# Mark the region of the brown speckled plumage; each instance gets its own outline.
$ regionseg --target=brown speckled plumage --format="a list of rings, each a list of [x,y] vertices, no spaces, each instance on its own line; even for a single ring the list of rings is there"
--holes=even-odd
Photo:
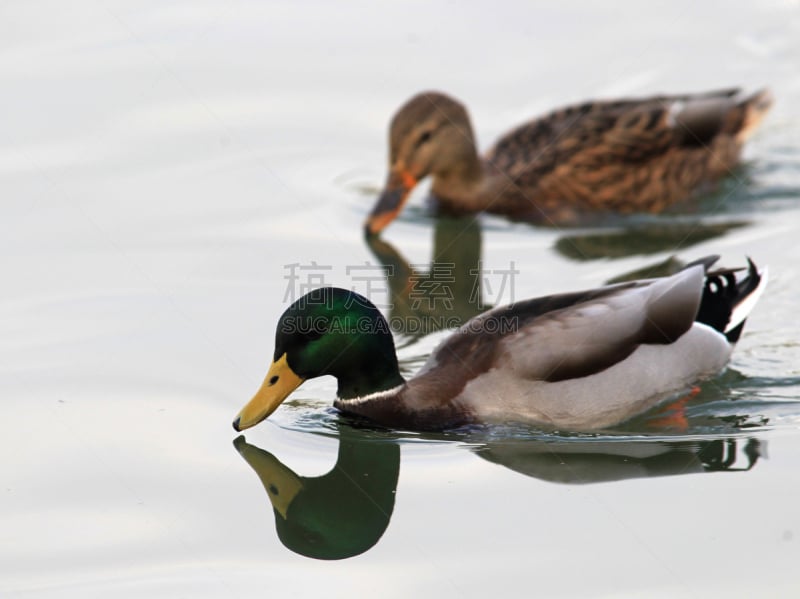
[[[410,99],[395,115],[390,126],[390,172],[386,187],[367,222],[367,233],[379,233],[399,212],[410,189],[424,176],[433,176],[432,192],[442,210],[451,213],[485,211],[545,224],[570,224],[597,212],[659,212],[725,176],[736,166],[742,145],[761,120],[772,102],[767,90],[746,97],[737,89],[715,92],[612,101],[588,102],[563,108],[521,126],[504,135],[483,158],[478,156],[467,111],[458,101],[438,92],[425,92]]]

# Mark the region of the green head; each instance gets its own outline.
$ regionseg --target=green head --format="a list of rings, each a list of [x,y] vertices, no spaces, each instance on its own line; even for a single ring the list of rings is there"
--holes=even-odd
[[[287,396],[305,380],[324,375],[337,377],[339,397],[349,399],[392,388],[404,382],[399,373],[395,349],[388,323],[375,306],[364,297],[352,291],[326,287],[310,292],[291,305],[280,318],[277,326],[274,359],[261,388],[239,414],[233,424],[236,430],[242,430],[256,424],[270,415]]]

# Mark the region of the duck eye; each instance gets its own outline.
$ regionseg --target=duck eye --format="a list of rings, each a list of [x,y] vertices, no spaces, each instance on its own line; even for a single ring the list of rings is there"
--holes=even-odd
[[[425,130],[419,137],[417,141],[417,147],[419,147],[430,140],[432,136],[432,131],[430,130]]]

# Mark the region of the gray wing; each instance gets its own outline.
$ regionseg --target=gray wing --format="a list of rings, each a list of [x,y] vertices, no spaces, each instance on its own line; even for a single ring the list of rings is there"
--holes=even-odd
[[[587,376],[606,369],[623,360],[642,344],[670,344],[691,328],[698,310],[704,285],[704,266],[698,264],[667,278],[620,284],[582,292],[544,297],[494,309],[473,318],[436,348],[417,375],[408,382],[404,400],[420,412],[459,408],[448,400],[458,397],[469,382],[492,371],[513,381],[542,381],[553,382]],[[464,415],[448,414],[455,422]]]
[[[521,321],[517,331],[498,340],[494,349],[490,367],[511,371],[509,375],[519,378],[552,382],[586,376],[603,370],[625,359],[641,344],[668,344],[674,342],[692,326],[700,304],[704,283],[704,270],[702,264],[680,272],[670,277],[630,286],[621,286],[593,299],[540,315],[526,323]]]

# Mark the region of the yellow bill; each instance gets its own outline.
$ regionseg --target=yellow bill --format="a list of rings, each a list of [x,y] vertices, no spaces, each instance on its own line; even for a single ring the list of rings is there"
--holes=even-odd
[[[302,479],[268,452],[262,450],[245,442],[243,437],[239,437],[234,443],[240,454],[256,472],[268,494],[270,500],[274,508],[285,520],[290,506],[294,499],[303,489]]]
[[[280,358],[272,363],[261,387],[254,396],[239,413],[233,424],[235,430],[240,431],[253,426],[265,419],[282,403],[289,394],[305,380],[296,375],[288,364],[285,352]]]

